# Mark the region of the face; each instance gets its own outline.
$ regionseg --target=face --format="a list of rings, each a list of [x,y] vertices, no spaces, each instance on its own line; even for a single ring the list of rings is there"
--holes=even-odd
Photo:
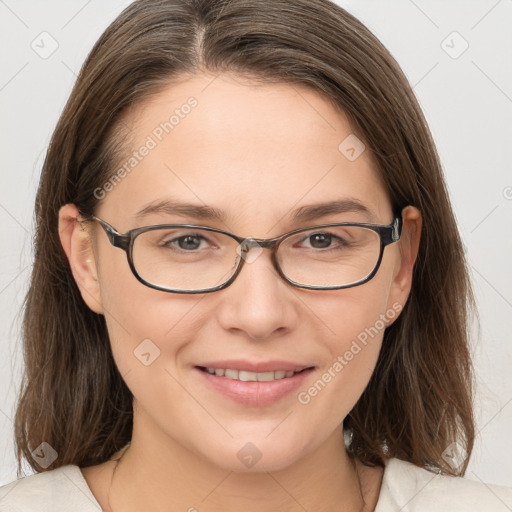
[[[326,291],[299,289],[284,281],[274,269],[269,249],[245,264],[235,281],[223,291],[190,295],[167,293],[144,286],[132,275],[124,251],[112,246],[98,223],[89,224],[93,243],[88,251],[85,238],[82,263],[69,256],[84,299],[92,309],[105,315],[115,361],[135,400],[134,435],[148,444],[158,439],[161,446],[178,446],[205,461],[230,470],[261,471],[283,469],[316,450],[333,436],[364,390],[376,364],[385,327],[397,318],[409,291],[413,256],[405,244],[414,222],[405,217],[403,240],[386,247],[380,269],[371,281],[353,288]],[[222,229],[243,237],[270,238],[303,227],[340,222],[369,222],[388,225],[393,219],[390,203],[368,149],[358,156],[339,149],[340,143],[355,134],[346,117],[314,91],[286,84],[257,84],[225,73],[218,77],[198,75],[174,84],[133,111],[125,119],[131,138],[119,180],[105,185],[96,215],[123,233],[139,226],[170,223],[197,224]],[[301,207],[339,200],[353,200],[365,205],[370,213],[359,211],[333,212],[308,221],[294,221],[294,212]],[[154,211],[141,216],[135,215],[149,205],[164,201],[212,207],[223,212],[224,219],[194,217],[184,212]],[[256,383],[211,375],[199,367],[258,370],[272,381]],[[279,379],[268,372],[304,368],[303,372]],[[251,469],[250,457],[262,457]]]

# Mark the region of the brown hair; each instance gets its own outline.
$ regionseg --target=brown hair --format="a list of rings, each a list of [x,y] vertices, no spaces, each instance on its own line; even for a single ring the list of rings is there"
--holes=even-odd
[[[103,463],[130,440],[132,427],[132,396],[114,364],[104,317],[91,311],[81,297],[58,237],[58,211],[63,204],[74,203],[85,213],[93,213],[98,201],[94,193],[114,173],[114,163],[122,153],[120,130],[123,115],[131,105],[138,105],[178,77],[207,70],[214,73],[225,71],[250,75],[260,80],[299,84],[312,88],[345,112],[375,158],[395,212],[411,203],[423,213],[422,237],[409,299],[398,319],[386,330],[377,366],[363,395],[344,422],[354,432],[349,451],[367,465],[382,465],[386,457],[397,457],[419,466],[463,475],[473,446],[472,369],[469,355],[467,318],[474,304],[461,241],[443,179],[439,158],[424,117],[407,80],[392,56],[364,25],[340,7],[326,0],[138,0],[125,9],[100,37],[85,62],[55,130],[45,159],[35,205],[36,222],[35,261],[25,305],[23,329],[25,370],[15,424],[19,476],[23,455],[37,473],[71,463],[83,467]],[[49,468],[42,468],[31,452],[42,442],[50,443],[59,456]],[[468,456],[457,469],[446,462],[442,453],[453,441],[464,447]]]

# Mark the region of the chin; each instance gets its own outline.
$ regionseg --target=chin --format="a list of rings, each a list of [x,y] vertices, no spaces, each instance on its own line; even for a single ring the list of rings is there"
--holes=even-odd
[[[232,439],[228,442],[220,442],[215,448],[214,453],[207,454],[203,452],[202,456],[209,459],[211,463],[226,470],[241,473],[250,473],[273,472],[283,470],[297,462],[301,455],[302,449],[298,450],[300,443],[288,436],[287,442],[277,438],[271,441],[265,434],[259,437],[251,436],[236,439]]]

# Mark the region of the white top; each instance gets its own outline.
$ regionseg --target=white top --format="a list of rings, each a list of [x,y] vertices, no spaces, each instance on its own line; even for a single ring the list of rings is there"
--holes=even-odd
[[[458,477],[435,474],[398,459],[391,459],[386,462],[379,498],[374,512],[512,512],[512,488],[490,485]],[[28,476],[15,481],[0,488],[0,512],[99,512],[101,508],[91,491],[79,467],[75,465],[67,465],[57,469]]]

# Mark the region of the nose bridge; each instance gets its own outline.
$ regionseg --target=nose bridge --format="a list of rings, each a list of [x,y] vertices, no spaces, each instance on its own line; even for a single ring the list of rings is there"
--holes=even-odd
[[[244,243],[251,247],[258,245],[262,248],[273,250],[278,244],[282,237],[278,237],[267,239],[261,239],[248,237],[243,240],[242,244]]]
[[[298,320],[296,316],[296,307],[285,296],[289,291],[285,289],[287,285],[282,278],[275,265],[275,252],[270,253],[271,266],[265,255],[264,249],[273,250],[276,245],[275,239],[267,240],[247,239],[248,251],[242,254],[239,271],[235,280],[223,293],[227,301],[220,304],[217,310],[219,320],[225,329],[236,329],[244,332],[252,339],[264,340],[280,329],[290,329]]]
[[[264,253],[264,249],[270,250],[270,259],[273,268],[280,279],[283,279],[278,263],[277,254],[277,248],[282,237],[277,237],[269,239],[262,239],[247,237],[240,244],[241,258],[239,271],[237,273],[237,279],[239,274],[242,270],[246,263],[251,264]],[[253,251],[254,256],[251,256],[251,251]]]

